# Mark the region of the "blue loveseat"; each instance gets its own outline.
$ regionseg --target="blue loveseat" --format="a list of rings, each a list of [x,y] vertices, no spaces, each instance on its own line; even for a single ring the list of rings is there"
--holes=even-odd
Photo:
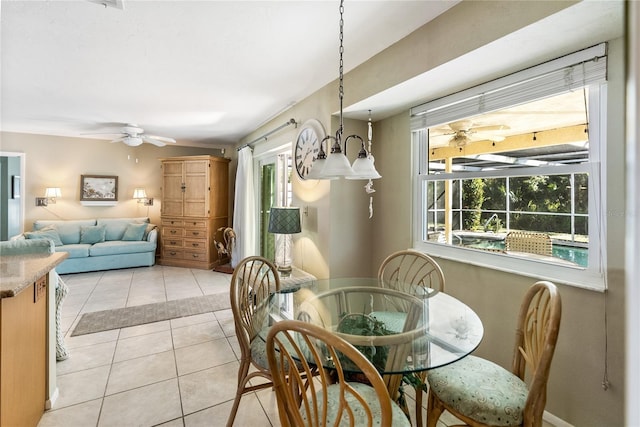
[[[34,222],[33,231],[24,233],[20,238],[31,239],[48,239],[54,242],[56,252],[69,252],[69,257],[56,267],[56,271],[61,274],[105,270],[154,265],[157,242],[157,229],[155,225],[149,223],[149,218],[115,218],[72,220],[38,220]]]

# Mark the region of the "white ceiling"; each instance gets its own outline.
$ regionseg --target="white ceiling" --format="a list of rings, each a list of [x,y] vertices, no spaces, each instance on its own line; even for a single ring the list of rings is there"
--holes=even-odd
[[[2,130],[70,136],[118,128],[127,123],[135,123],[149,133],[176,138],[179,143],[201,142],[214,144],[235,143],[266,121],[338,77],[338,43],[339,1],[156,1],[124,0],[124,9],[109,7],[83,0],[67,1],[2,1],[1,5],[2,57]],[[458,1],[347,1],[344,8],[345,73],[453,6]]]
[[[158,1],[124,0],[124,10],[105,6],[84,0],[66,1],[1,1],[2,60],[1,130],[67,136],[117,129],[127,123],[136,123],[149,133],[178,139],[178,144],[219,146],[233,144],[273,117],[338,77],[338,1]],[[374,119],[380,119],[417,104],[602,41],[622,35],[623,1],[588,0],[393,88],[345,108],[345,115],[365,119],[368,108],[374,110]],[[345,73],[456,4],[457,0],[365,1],[347,0],[344,15]]]

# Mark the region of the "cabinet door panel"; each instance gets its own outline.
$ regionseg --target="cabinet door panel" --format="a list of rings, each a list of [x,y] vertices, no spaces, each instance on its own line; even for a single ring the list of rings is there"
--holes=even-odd
[[[191,160],[185,162],[185,174],[198,174],[203,175],[207,173],[209,168],[209,160]]]
[[[40,297],[35,303],[36,287],[32,284],[14,297],[2,298],[0,312],[2,317],[0,330],[2,354],[0,365],[1,382],[0,395],[1,413],[0,426],[36,426],[45,409],[46,363],[46,297]],[[46,289],[48,277],[44,276],[36,282]]]
[[[165,170],[165,174],[163,178],[163,194],[162,215],[183,216],[183,180],[182,175],[167,175]]]

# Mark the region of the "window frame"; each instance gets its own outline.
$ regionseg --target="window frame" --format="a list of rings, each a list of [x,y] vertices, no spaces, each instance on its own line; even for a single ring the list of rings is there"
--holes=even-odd
[[[425,117],[417,118],[416,110],[422,114],[435,105],[440,116],[447,117],[443,112],[447,105],[458,104],[456,108],[467,99],[482,97],[488,86],[495,89],[536,73],[560,68],[581,58],[588,58],[594,48],[590,48],[544,64],[466,90],[422,105],[412,109],[411,130],[413,169],[413,225],[413,248],[443,258],[539,279],[551,280],[579,287],[601,291],[606,289],[606,193],[606,149],[607,81],[584,82],[589,88],[588,108],[589,114],[589,161],[580,165],[554,166],[529,167],[497,171],[459,172],[428,174],[426,170],[428,163],[428,127],[419,128],[418,121],[426,122]],[[485,251],[440,243],[427,240],[427,205],[425,201],[426,193],[423,189],[428,181],[438,181],[448,179],[468,179],[478,177],[495,177],[544,175],[545,171],[554,173],[585,172],[589,173],[589,220],[589,259],[587,268],[524,258],[513,255]],[[453,116],[442,123],[462,118]]]
[[[269,258],[269,254],[263,252],[264,245],[262,239],[264,235],[268,235],[275,243],[275,235],[266,232],[263,228],[262,214],[268,214],[268,212],[263,212],[263,201],[262,197],[263,179],[263,167],[267,165],[273,164],[275,169],[274,180],[274,197],[273,204],[268,208],[275,207],[290,206],[293,198],[293,190],[291,180],[291,176],[293,169],[292,143],[290,142],[276,146],[254,156],[254,188],[256,188],[256,204],[258,208],[256,211],[256,247],[257,253]]]

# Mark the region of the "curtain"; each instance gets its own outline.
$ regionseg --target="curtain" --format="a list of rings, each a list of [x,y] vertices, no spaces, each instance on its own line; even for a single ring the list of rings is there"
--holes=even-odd
[[[252,149],[249,147],[244,147],[238,153],[238,164],[236,177],[234,215],[233,216],[233,228],[236,234],[236,243],[232,251],[231,267],[235,267],[243,259],[249,256],[256,255],[256,218],[253,170],[253,160]]]

